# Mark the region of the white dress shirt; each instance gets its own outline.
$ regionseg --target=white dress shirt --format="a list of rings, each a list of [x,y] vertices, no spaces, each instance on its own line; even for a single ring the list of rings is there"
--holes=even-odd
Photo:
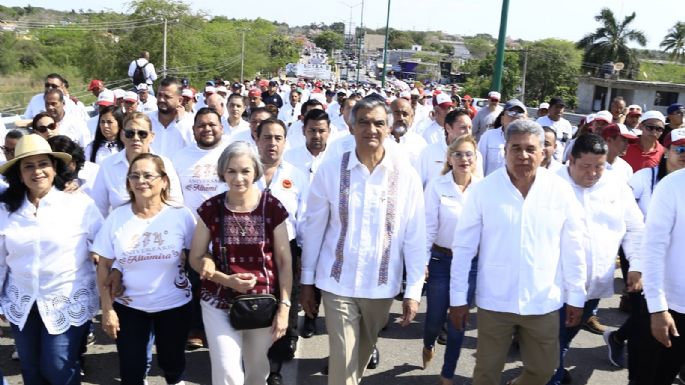
[[[99,297],[96,283],[95,266],[88,253],[88,243],[94,239],[104,220],[90,198],[82,193],[65,193],[54,188],[41,199],[38,209],[25,198],[21,207],[14,213],[9,213],[3,205],[0,210],[0,304],[4,316],[12,323],[23,329],[30,310],[35,302],[48,333],[55,335],[65,332],[69,327],[82,325],[96,315],[99,309]]]
[[[407,161],[395,152],[386,150],[385,156],[371,173],[358,159],[354,151],[349,152],[349,162],[345,169],[349,176],[349,198],[341,199],[344,156],[325,160],[314,177],[308,195],[303,232],[306,236],[303,245],[301,283],[310,285],[314,284],[321,289],[337,295],[360,298],[392,298],[400,292],[403,268],[407,269],[405,297],[420,301],[427,258],[425,251],[425,216],[423,195],[419,178]]]
[[[450,301],[451,306],[467,305],[468,271],[462,266],[470,266],[472,259],[478,254],[478,269],[476,295],[477,306],[488,310],[525,315],[541,315],[560,309],[564,303],[583,308],[585,301],[586,262],[583,247],[584,230],[582,219],[583,210],[578,203],[570,186],[560,177],[543,168],[538,168],[534,181],[525,199],[512,183],[505,167],[497,170],[474,187],[468,196],[455,232],[460,236],[454,238],[451,274]]]
[[[424,193],[426,220],[426,228],[427,240],[426,244],[428,256],[433,244],[449,249],[452,245],[455,234],[455,229],[462,211],[464,203],[468,194],[478,182],[478,178],[474,177],[466,190],[462,192],[454,181],[452,173],[449,172],[430,181],[426,187]]]
[[[446,141],[442,141],[425,147],[420,156],[420,175],[424,186],[428,185],[428,182],[440,176],[447,158],[447,153],[448,147]],[[474,175],[480,178],[483,178],[483,157],[480,151],[476,150],[476,170]]]
[[[494,129],[494,123],[502,111],[504,107],[498,105],[494,111],[490,111],[488,106],[481,108],[474,117],[472,123],[472,131],[475,138],[479,141],[483,134],[492,129]]]
[[[148,113],[156,111],[158,111],[157,102],[157,100],[155,96],[148,94],[146,102],[143,102],[139,99],[137,107],[137,111],[139,112]]]
[[[433,120],[423,131],[422,137],[428,145],[440,142],[445,140],[445,131],[444,127],[440,126],[437,121]]]
[[[96,152],[95,159],[95,163],[101,164],[103,160],[110,156],[120,152],[119,148],[117,147],[115,142],[111,142],[109,145],[108,146],[108,142],[102,143]],[[91,155],[93,147],[93,141],[91,141],[86,147],[84,151],[85,153],[86,160],[90,160]]]
[[[554,155],[555,159],[560,160],[563,158],[565,144],[572,138],[573,134],[573,127],[569,121],[562,117],[558,121],[554,121],[549,118],[549,116],[543,116],[536,120],[537,123],[544,127],[546,126],[556,130],[557,144],[556,150]]]
[[[129,163],[126,157],[126,151],[124,150],[105,159],[102,163],[95,180],[92,191],[92,196],[96,205],[104,217],[107,217],[110,211],[130,201],[130,197],[126,187],[127,174],[129,167]],[[178,177],[172,162],[164,156],[160,156],[164,163],[165,169],[170,181],[169,192],[170,200],[182,204],[183,202],[183,195]]]
[[[306,195],[309,185],[309,177],[291,164],[282,160],[272,176],[271,182],[267,187],[264,175],[254,183],[261,191],[267,190],[280,201],[283,206],[288,212],[289,216],[286,222],[289,240],[293,240],[300,235],[298,231],[298,224],[301,218],[304,207]]]
[[[503,128],[499,126],[499,128],[488,130],[482,134],[478,143],[478,149],[484,158],[483,163],[485,176],[487,176],[499,168],[505,165],[505,157],[504,150],[506,141]]]
[[[646,218],[647,212],[653,192],[657,184],[657,176],[659,169],[658,165],[654,167],[641,169],[634,173],[633,177],[629,180],[629,184],[633,192],[633,195],[644,217]]]
[[[621,178],[622,181],[627,182],[632,178],[634,172],[631,166],[624,160],[620,157],[616,157],[613,164],[607,162],[605,168],[607,170],[609,170],[617,176]]]
[[[278,118],[286,124],[286,127],[289,127],[298,120],[300,114],[302,103],[298,103],[293,107],[289,101],[283,105],[278,114]]]
[[[645,235],[642,246],[643,270],[644,293],[649,313],[661,312],[670,309],[680,313],[685,313],[685,280],[683,280],[683,271],[685,271],[685,261],[682,254],[685,249],[685,217],[682,213],[685,209],[685,170],[680,170],[670,174],[656,185],[651,200],[647,214]]]
[[[65,112],[64,116],[61,121],[57,124],[60,135],[64,135],[75,141],[84,149],[92,140],[90,133],[85,121],[72,114]]]
[[[608,298],[614,295],[614,288],[613,279],[616,266],[616,255],[621,244],[630,264],[630,271],[642,271],[639,262],[640,245],[644,234],[644,228],[643,217],[627,184],[622,181],[621,177],[609,172],[604,172],[601,178],[591,187],[587,188],[576,184],[570,176],[568,167],[564,167],[557,172],[573,189],[578,202],[584,209],[585,236],[584,243],[587,271],[587,279],[586,283],[587,299]]]
[[[39,113],[45,111],[45,106],[44,93],[40,93],[33,96],[30,101],[23,115],[25,119],[32,119]],[[68,112],[72,110],[76,110],[78,107],[69,97],[65,95],[64,100],[65,105],[64,106],[65,112]],[[81,116],[80,110],[76,116]]]
[[[229,144],[235,140],[242,135],[251,135],[250,127],[248,122],[242,119],[240,119],[237,126],[231,126],[227,118],[222,118],[222,124],[224,124],[224,128],[223,139],[226,144]]]
[[[397,148],[407,156],[410,163],[419,174],[421,171],[421,155],[427,144],[423,137],[410,131],[409,131],[400,137],[399,143],[396,142],[394,136],[390,135],[387,137],[399,144]],[[444,143],[444,136],[443,141]]]
[[[308,150],[306,146],[298,146],[300,147],[290,149],[284,153],[283,159],[297,168],[304,174],[308,176],[308,180],[311,181],[314,175],[325,158],[328,147],[326,148],[316,156],[315,156]]]
[[[218,160],[226,146],[226,142],[223,142],[213,149],[203,149],[194,144],[189,145],[175,154],[172,160],[175,169],[178,176],[183,194],[183,200],[185,205],[197,216],[197,210],[203,202],[212,197],[227,190],[227,184],[219,180],[217,169]]]
[[[186,146],[195,142],[193,136],[192,129],[193,121],[187,117],[180,120],[173,120],[166,128],[159,122],[159,112],[155,111],[148,114],[152,123],[152,130],[155,135],[151,146],[156,154],[171,158],[176,153]]]
[[[152,85],[157,78],[158,77],[153,63],[149,62],[146,58],[140,58],[139,59],[133,60],[130,64],[128,70],[128,75],[131,79],[135,72],[137,66],[143,67],[144,76],[148,85]]]

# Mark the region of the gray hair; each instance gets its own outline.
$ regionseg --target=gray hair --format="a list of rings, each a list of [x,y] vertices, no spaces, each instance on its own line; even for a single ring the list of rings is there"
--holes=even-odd
[[[506,130],[506,142],[508,143],[513,135],[520,134],[524,134],[535,135],[539,137],[540,141],[541,147],[544,147],[545,136],[544,135],[544,130],[541,125],[534,121],[526,119],[519,119],[509,124]]]
[[[237,141],[232,143],[224,149],[218,160],[217,169],[218,178],[223,182],[225,182],[223,175],[227,169],[230,161],[233,157],[246,155],[252,160],[255,176],[254,181],[259,180],[263,174],[263,166],[256,152],[251,146],[251,145],[244,141]]]
[[[388,127],[391,127],[393,123],[393,117],[392,112],[390,108],[380,96],[378,97],[366,97],[359,100],[351,110],[349,120],[352,127],[356,126],[357,118],[357,114],[359,110],[374,109],[381,106],[386,113],[386,123]]]

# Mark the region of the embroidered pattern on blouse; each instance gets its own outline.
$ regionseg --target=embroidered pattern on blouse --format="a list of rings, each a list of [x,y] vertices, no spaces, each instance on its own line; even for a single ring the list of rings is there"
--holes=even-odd
[[[399,176],[399,172],[396,166],[389,178],[387,203],[386,210],[386,214],[383,238],[383,247],[381,263],[378,279],[379,286],[382,285],[387,284],[388,278],[388,273],[390,257],[390,249],[395,220],[397,197],[397,187]]]

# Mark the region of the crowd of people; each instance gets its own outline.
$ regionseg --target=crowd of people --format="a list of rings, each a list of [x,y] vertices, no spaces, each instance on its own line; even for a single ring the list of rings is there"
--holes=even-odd
[[[473,384],[498,385],[511,340],[521,349],[522,373],[509,384],[560,384],[572,381],[563,360],[580,328],[605,336],[610,364],[627,368],[630,384],[670,385],[685,362],[685,345],[677,333],[685,328],[685,291],[678,234],[685,226],[685,198],[679,194],[685,187],[685,106],[675,103],[663,114],[615,97],[609,109],[586,116],[577,128],[564,118],[565,100],[551,95],[533,117],[518,99],[503,101],[499,91],[489,92],[487,105],[479,110],[455,87],[424,86],[395,80],[387,87],[284,78],[247,80],[242,83],[213,79],[198,93],[185,79],[159,78],[145,52],[129,66],[132,90],[109,90],[96,78],[88,86],[97,98],[91,118],[82,103],[69,95],[65,78],[55,73],[46,76],[45,90],[32,98],[25,115],[27,127],[4,131],[0,217],[0,316],[10,323],[24,384],[81,384],[87,347],[94,342],[93,321],[101,311],[101,327],[116,343],[122,385],[144,385],[155,350],[158,364],[168,384],[184,384],[185,351],[208,347],[212,384],[253,385],[296,383],[280,374],[282,363],[294,358],[299,338],[316,334],[319,309],[323,305],[330,355],[326,369],[329,385],[356,385],[379,362],[378,335],[387,325],[393,299],[402,299],[401,326],[412,323],[423,297],[427,302],[421,357],[424,370],[435,360],[442,364],[437,384],[453,385],[469,313],[477,306],[477,345]],[[619,330],[608,330],[596,315],[600,300],[614,295],[613,282],[617,258],[626,284],[622,304],[630,314]],[[436,343],[446,344],[443,358],[436,360]],[[304,311],[303,330],[297,330],[299,309]]]

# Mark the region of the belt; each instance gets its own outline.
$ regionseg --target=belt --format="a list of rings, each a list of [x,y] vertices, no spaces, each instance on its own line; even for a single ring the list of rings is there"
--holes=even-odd
[[[452,251],[451,249],[439,246],[437,244],[433,244],[431,250],[435,250],[436,251],[447,255],[452,256]]]

